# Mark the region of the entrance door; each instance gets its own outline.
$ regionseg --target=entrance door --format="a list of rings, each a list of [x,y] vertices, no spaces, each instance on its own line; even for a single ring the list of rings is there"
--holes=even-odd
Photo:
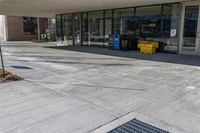
[[[73,15],[73,31],[74,35],[73,33],[74,37],[72,38],[74,38],[73,43],[75,45],[81,45],[81,13],[77,13]]]
[[[200,2],[192,2],[188,3],[184,3],[183,5],[182,14],[182,18],[181,22],[182,22],[181,26],[180,49],[180,53],[184,54],[195,55],[200,55]]]

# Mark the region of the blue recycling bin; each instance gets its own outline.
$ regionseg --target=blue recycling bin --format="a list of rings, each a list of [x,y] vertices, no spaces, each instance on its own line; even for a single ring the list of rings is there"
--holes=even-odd
[[[114,49],[116,50],[120,50],[120,35],[117,33],[115,33],[114,36]]]

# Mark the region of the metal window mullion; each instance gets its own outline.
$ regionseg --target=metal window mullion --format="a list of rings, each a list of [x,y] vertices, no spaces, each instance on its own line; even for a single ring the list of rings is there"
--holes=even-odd
[[[105,47],[105,38],[106,40],[105,35],[105,27],[106,29],[105,22],[105,15],[106,11],[104,9],[103,14],[103,38],[104,36],[103,43],[103,47]]]
[[[71,28],[72,32],[73,36],[72,34],[73,38],[72,40],[73,40],[72,44],[73,43],[72,45],[75,45],[75,22],[74,24],[75,20],[75,17],[74,19],[75,14],[72,14],[72,30]]]

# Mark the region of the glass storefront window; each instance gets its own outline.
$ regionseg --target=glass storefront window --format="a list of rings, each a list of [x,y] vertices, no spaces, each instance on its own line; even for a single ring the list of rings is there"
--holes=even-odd
[[[81,45],[81,13],[75,13],[77,14],[73,14],[73,31],[74,41],[74,45]]]
[[[84,12],[83,14],[82,12],[82,45],[88,45],[88,40],[89,36],[88,29],[88,13]]]
[[[88,22],[89,20],[88,27],[88,34],[89,38],[88,41],[89,41],[88,43],[89,45],[102,46],[104,45],[104,22],[103,11],[100,11],[96,12],[89,12],[88,15]]]
[[[183,47],[191,47],[195,48],[196,43],[197,31],[198,21],[199,11],[199,7],[198,5],[196,6],[186,6],[185,9],[185,14],[184,27],[183,42]]]
[[[142,7],[136,8],[136,17],[135,17],[137,24],[136,33],[137,37],[141,40],[156,41],[160,41],[161,31],[161,6],[151,6],[149,7]]]
[[[113,28],[114,33],[125,34],[127,33],[125,32],[134,32],[134,28],[135,30],[134,25],[135,27],[134,22],[134,20],[135,8],[128,8],[126,9],[122,9],[114,10],[114,28],[113,26],[114,30]]]
[[[61,41],[62,39],[62,19],[61,15],[56,15],[56,40]]]
[[[62,16],[63,30],[64,40],[67,45],[73,45],[73,28],[72,30],[73,26],[72,28],[72,22],[73,18],[72,20],[72,14],[67,14],[69,15],[64,15]]]
[[[109,44],[109,36],[111,36],[112,32],[112,10],[108,10],[106,11],[105,12],[105,39],[104,46],[106,46],[106,48]]]
[[[78,13],[63,15],[56,15],[57,27],[57,36],[61,38],[65,41],[70,45],[74,44],[75,45],[87,45],[104,46],[108,46],[111,36],[109,35],[116,33],[120,34],[122,39],[128,39],[130,40],[134,38],[136,40],[156,41],[161,42],[164,50],[169,51],[177,52],[178,48],[179,40],[179,35],[180,13],[180,3],[170,4],[150,6],[130,8],[119,9],[96,11]],[[186,31],[184,35],[189,34],[189,31]],[[189,21],[188,23],[184,26],[189,26]],[[132,40],[131,45],[133,44]],[[136,49],[138,48],[134,47]]]
[[[178,51],[179,37],[179,32],[180,10],[180,4],[166,4],[168,5],[163,5],[162,23],[161,27],[162,31],[161,29],[162,34],[161,41],[164,43],[165,47],[164,49],[167,51],[177,52]],[[174,34],[172,33],[173,31],[174,33]]]

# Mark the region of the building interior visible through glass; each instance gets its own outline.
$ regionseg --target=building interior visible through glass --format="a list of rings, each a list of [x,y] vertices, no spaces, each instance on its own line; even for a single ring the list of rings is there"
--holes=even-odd
[[[109,37],[116,33],[121,35],[122,40],[127,38],[132,41],[128,42],[133,44],[136,38],[140,41],[143,40],[152,41],[156,41],[161,42],[164,51],[174,52],[178,52],[179,38],[180,13],[181,7],[180,9],[180,4],[170,4],[162,5],[150,6],[131,8],[115,9],[109,10],[95,11],[58,15],[56,16],[57,24],[57,36],[62,40],[66,42],[71,45],[87,45],[108,47],[109,43]],[[187,41],[187,36],[193,35],[185,31],[185,38]],[[188,21],[186,25],[187,26],[191,25],[192,22]],[[132,46],[132,49],[137,49],[137,46]],[[190,44],[185,43],[186,46]],[[195,13],[195,7],[194,10]]]
[[[186,47],[193,47],[194,50],[195,48],[195,44],[197,32],[198,18],[199,6],[188,6],[187,8],[186,6],[185,12],[184,31],[183,42],[183,46]]]

